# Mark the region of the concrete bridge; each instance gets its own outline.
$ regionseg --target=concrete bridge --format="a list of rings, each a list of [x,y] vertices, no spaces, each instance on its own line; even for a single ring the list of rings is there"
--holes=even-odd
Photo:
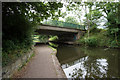
[[[82,34],[83,35],[85,32],[85,30],[76,29],[74,28],[62,27],[47,25],[41,25],[39,26],[38,26],[37,30],[35,32],[39,33],[37,34],[51,35],[57,35],[59,39],[58,41],[61,42],[65,42],[78,40]]]

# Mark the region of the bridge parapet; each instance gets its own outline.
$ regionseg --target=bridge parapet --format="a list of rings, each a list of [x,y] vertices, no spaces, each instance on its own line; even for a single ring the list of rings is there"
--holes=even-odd
[[[60,21],[54,20],[48,20],[42,24],[54,26],[58,27],[56,26],[60,27],[73,28],[78,29],[85,30],[85,26],[83,25],[74,24]]]

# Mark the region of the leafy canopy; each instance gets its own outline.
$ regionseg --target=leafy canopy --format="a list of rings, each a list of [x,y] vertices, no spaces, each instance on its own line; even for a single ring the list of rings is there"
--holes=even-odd
[[[11,42],[13,42],[14,45],[17,45],[21,43],[25,43],[26,46],[31,46],[32,41],[32,37],[31,36],[36,28],[36,24],[37,25],[41,24],[41,20],[42,22],[43,20],[48,18],[49,17],[55,18],[56,17],[55,13],[58,9],[62,7],[62,3],[54,2],[3,2],[2,5],[2,15],[3,19],[2,17],[3,32],[2,37],[3,35],[3,44],[7,43],[6,42],[6,41]],[[7,48],[5,47],[9,47],[8,43],[5,45],[3,45],[3,50]]]

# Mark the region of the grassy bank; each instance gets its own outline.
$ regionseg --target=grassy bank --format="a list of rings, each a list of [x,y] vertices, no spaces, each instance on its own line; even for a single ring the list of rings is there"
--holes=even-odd
[[[117,39],[117,40],[112,37],[110,37],[107,31],[108,30],[99,29],[95,29],[97,30],[92,30],[89,35],[89,36],[88,38],[88,33],[84,33],[86,34],[80,38],[77,42],[78,43],[82,45],[96,47],[100,46],[98,47],[107,47],[116,48],[120,48],[120,39]]]

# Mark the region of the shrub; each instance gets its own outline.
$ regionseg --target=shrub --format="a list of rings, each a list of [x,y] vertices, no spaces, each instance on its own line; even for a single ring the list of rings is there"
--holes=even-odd
[[[78,43],[83,45],[84,43],[85,45],[85,41],[82,37],[82,39],[80,39],[79,38]]]
[[[88,37],[90,38],[85,38],[85,44],[88,46],[97,46],[97,44],[98,42],[96,37]]]
[[[114,40],[110,42],[110,47],[118,47],[118,45],[116,41]]]
[[[96,28],[98,27],[94,27],[90,28],[90,33],[96,34],[97,33],[101,32],[103,30],[101,29]]]

